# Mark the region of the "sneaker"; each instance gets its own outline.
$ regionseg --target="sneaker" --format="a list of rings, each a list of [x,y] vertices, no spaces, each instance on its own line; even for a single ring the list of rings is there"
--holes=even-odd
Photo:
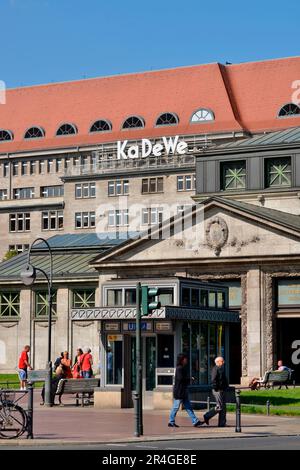
[[[200,420],[193,425],[195,427],[199,427],[203,425],[204,423],[204,421],[200,421]]]
[[[204,417],[204,422],[208,427],[209,425],[209,420],[208,419]]]
[[[180,427],[176,424],[174,423],[170,423],[169,421],[168,426],[169,427],[173,427],[177,428]]]

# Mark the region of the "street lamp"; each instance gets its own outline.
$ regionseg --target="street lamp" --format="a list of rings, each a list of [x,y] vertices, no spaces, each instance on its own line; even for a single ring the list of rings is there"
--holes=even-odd
[[[52,313],[52,289],[53,267],[52,251],[49,244],[45,239],[41,238],[36,238],[32,243],[29,249],[28,253],[27,264],[24,269],[20,273],[22,281],[24,285],[29,286],[33,285],[35,281],[37,276],[37,272],[41,272],[45,277],[47,281],[48,287],[48,332],[48,352],[46,368],[47,369],[47,373],[45,381],[45,406],[52,406],[51,391],[52,368],[51,355],[51,335]],[[31,264],[30,260],[31,254],[32,249],[36,242],[43,242],[47,247],[49,252],[50,262],[50,266],[49,275],[42,269],[35,266]]]

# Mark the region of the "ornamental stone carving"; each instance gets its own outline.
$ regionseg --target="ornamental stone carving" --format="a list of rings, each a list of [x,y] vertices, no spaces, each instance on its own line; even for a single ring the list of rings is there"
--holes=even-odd
[[[221,250],[227,242],[228,236],[228,228],[227,224],[223,218],[217,216],[212,218],[207,225],[206,231],[205,236],[206,234],[206,241],[208,246],[213,250],[216,256],[219,256]]]
[[[285,271],[280,269],[275,269],[271,271],[265,271],[265,304],[264,327],[264,332],[265,362],[265,366],[266,370],[273,368],[278,359],[276,355],[277,350],[276,345],[276,324],[275,307],[274,284],[274,280],[281,278],[292,278],[300,276],[300,272],[298,266],[291,266]]]

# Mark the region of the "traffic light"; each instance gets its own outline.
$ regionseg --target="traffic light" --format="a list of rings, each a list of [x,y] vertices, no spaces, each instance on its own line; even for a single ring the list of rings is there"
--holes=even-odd
[[[159,295],[160,291],[158,288],[154,287],[142,286],[141,289],[141,314],[142,316],[146,316],[150,314],[153,310],[158,309],[161,307],[161,303],[155,299],[158,295]]]

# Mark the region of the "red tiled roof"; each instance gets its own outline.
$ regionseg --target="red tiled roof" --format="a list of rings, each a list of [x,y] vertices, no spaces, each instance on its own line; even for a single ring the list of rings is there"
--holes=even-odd
[[[276,117],[280,107],[284,104],[292,101],[292,82],[300,78],[300,57],[290,58],[232,65],[210,64],[156,71],[36,86],[7,90],[5,105],[0,104],[0,128],[11,130],[15,136],[13,142],[0,142],[0,153],[78,146],[119,140],[180,134],[187,135],[246,130],[254,132],[300,126],[300,116],[282,120]],[[215,115],[215,121],[190,125],[191,114],[199,108],[211,108]],[[160,114],[167,111],[176,113],[180,120],[179,125],[161,128],[155,127],[155,121]],[[145,129],[120,131],[123,122],[129,115],[140,115],[146,120]],[[93,122],[100,118],[107,119],[113,124],[113,132],[89,134],[89,128]],[[77,135],[62,137],[55,137],[57,128],[64,122],[74,123],[79,131]],[[23,137],[26,130],[33,125],[42,127],[46,133],[46,138],[23,141]]]

